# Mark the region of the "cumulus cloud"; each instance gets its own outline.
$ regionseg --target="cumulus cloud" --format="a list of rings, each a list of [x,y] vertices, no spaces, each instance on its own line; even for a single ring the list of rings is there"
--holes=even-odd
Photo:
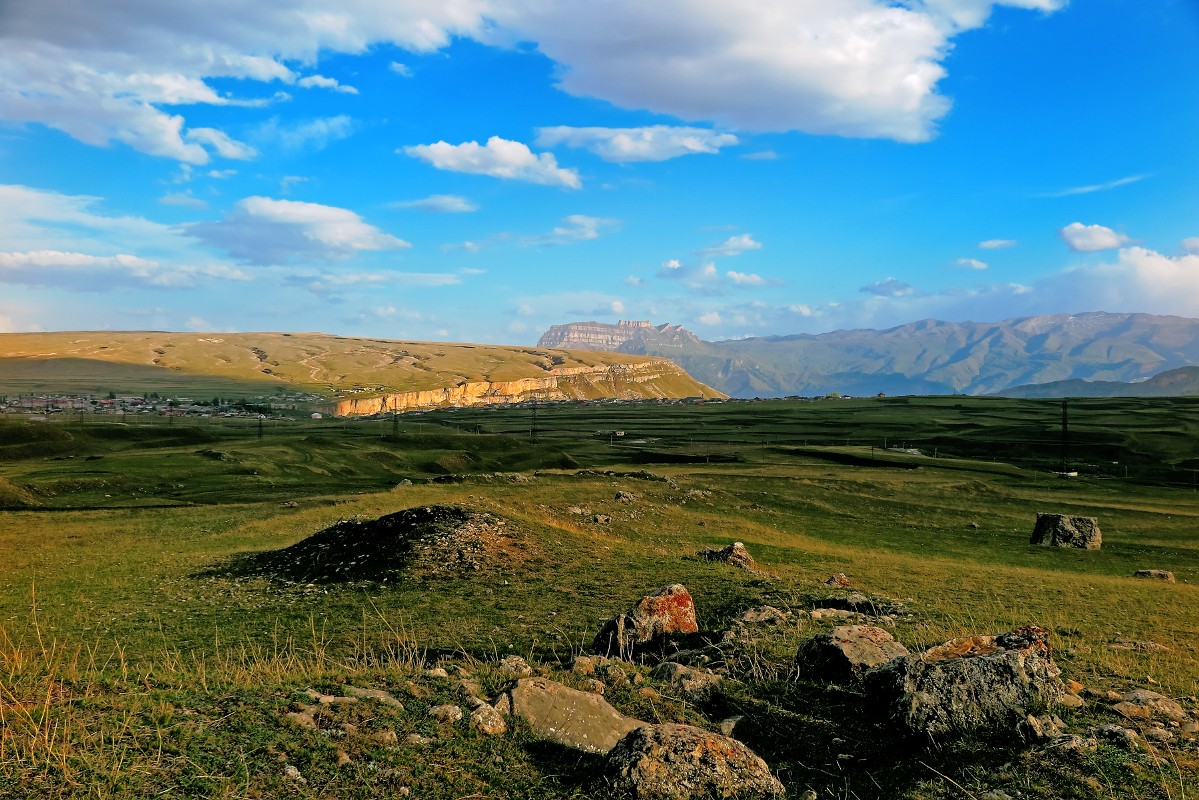
[[[95,292],[132,287],[165,289],[195,287],[204,278],[238,281],[250,281],[250,276],[241,270],[218,264],[202,266],[178,265],[164,265],[156,261],[127,254],[100,256],[71,252],[43,250],[28,252],[0,252],[0,283],[59,289],[78,292]]]
[[[1181,247],[1184,252],[1190,254],[1199,254],[1199,237],[1191,237],[1182,240]]]
[[[982,271],[988,269],[989,265],[981,260],[972,258],[960,258],[955,261],[957,266],[967,269]]]
[[[405,208],[410,208],[437,213],[470,213],[478,210],[479,206],[472,201],[462,196],[456,195],[437,194],[416,200],[402,202],[395,205]]]
[[[357,95],[358,91],[355,87],[342,84],[336,79],[320,75],[312,75],[303,78],[297,81],[297,85],[303,88],[323,88],[342,93]]]
[[[562,245],[591,240],[599,238],[601,229],[617,224],[615,220],[576,214],[565,217],[561,225],[557,226],[548,234],[541,236],[524,239],[524,244],[537,246],[548,245]]]
[[[402,249],[410,244],[368,224],[351,210],[319,204],[261,197],[249,197],[240,201],[223,220],[193,224],[187,230],[213,246],[221,248],[243,263],[262,265],[284,264],[299,258],[313,258],[326,261],[345,259],[359,252]]]
[[[573,189],[581,188],[581,181],[576,170],[560,168],[552,153],[535,154],[523,143],[492,136],[483,146],[474,141],[454,145],[441,141],[431,144],[404,147],[397,152],[425,161],[438,169],[525,181],[537,184],[560,186]]]
[[[210,146],[223,158],[238,160],[250,160],[257,156],[255,148],[233,139],[223,132],[213,128],[194,128],[187,131],[186,138],[190,141],[196,142]]]
[[[625,311],[625,307],[623,302],[619,300],[615,300],[611,302],[610,307],[611,313],[616,314],[623,314]]]
[[[1131,241],[1128,237],[1102,225],[1085,225],[1077,221],[1060,229],[1059,235],[1071,249],[1077,252],[1092,252],[1123,247]]]
[[[736,272],[737,271],[727,271],[726,276],[733,284],[744,286],[761,286],[767,283],[766,279],[757,274]]]
[[[356,125],[353,119],[346,115],[337,115],[332,117],[319,118],[288,124],[281,123],[277,117],[272,118],[258,127],[255,132],[255,137],[265,143],[279,146],[284,150],[293,152],[303,150],[320,151],[331,143],[348,137],[354,133]]]
[[[580,127],[558,126],[539,129],[536,144],[541,147],[552,148],[560,145],[585,149],[610,162],[662,161],[689,154],[717,153],[722,147],[736,145],[739,139],[734,135],[701,128],[656,125],[635,128]]]
[[[722,243],[705,248],[696,251],[697,255],[710,258],[735,256],[751,250],[757,250],[762,248],[762,244],[753,239],[752,234],[740,234],[731,236]]]
[[[978,247],[981,249],[993,250],[998,249],[1004,249],[1016,246],[1019,243],[1015,240],[1009,239],[991,239],[978,242]]]
[[[936,123],[948,110],[951,102],[936,91],[946,72],[943,62],[957,33],[984,24],[994,4],[1052,11],[1063,4],[1062,0],[928,0],[922,3],[899,4],[882,0],[845,0],[836,3],[789,0],[765,0],[740,6],[732,14],[726,5],[705,0],[611,0],[602,4],[580,0],[528,0],[496,6],[491,16],[499,25],[491,35],[498,40],[536,42],[539,50],[560,65],[560,87],[573,94],[601,98],[624,108],[645,109],[689,120],[708,120],[737,129],[767,131],[800,130],[812,133],[922,141],[934,136]]]
[[[720,313],[717,311],[710,311],[697,316],[697,322],[703,325],[711,326],[721,324],[722,320]]]
[[[893,277],[889,277],[860,287],[859,291],[865,293],[881,297],[902,297],[915,295],[916,291],[914,287]]]

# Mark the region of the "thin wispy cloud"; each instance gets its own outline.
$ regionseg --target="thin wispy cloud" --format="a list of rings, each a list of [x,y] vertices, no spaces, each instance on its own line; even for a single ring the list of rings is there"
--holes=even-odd
[[[1060,198],[1102,192],[1139,182],[1150,176],[1146,174],[1138,174],[1098,184],[1079,186],[1045,193],[1039,196],[1049,198]]]

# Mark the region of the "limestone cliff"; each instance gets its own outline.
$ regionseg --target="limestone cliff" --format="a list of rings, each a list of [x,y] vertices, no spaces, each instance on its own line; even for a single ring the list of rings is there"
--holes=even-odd
[[[446,406],[478,406],[538,400],[552,401],[608,398],[635,399],[698,397],[720,397],[724,396],[695,381],[679,367],[663,358],[641,362],[552,369],[543,377],[490,381],[464,381],[449,387],[388,393],[341,399],[336,403],[335,412],[337,416],[357,416],[428,409]]]
[[[621,321],[615,324],[603,323],[591,321],[552,326],[539,340],[537,347],[617,352],[636,352],[625,347],[628,343],[647,338],[654,340],[677,335],[681,332],[691,335],[680,326],[670,325],[653,326],[649,321]]]

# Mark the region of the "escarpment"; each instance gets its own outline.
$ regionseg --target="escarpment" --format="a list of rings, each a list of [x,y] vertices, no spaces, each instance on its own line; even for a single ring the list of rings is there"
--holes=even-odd
[[[386,393],[341,399],[336,403],[335,412],[337,416],[357,416],[428,409],[446,406],[474,406],[524,402],[532,400],[553,401],[611,398],[618,399],[643,399],[723,396],[694,380],[683,369],[664,359],[630,363],[599,365],[591,367],[562,367],[549,370],[545,376],[504,380],[463,380],[452,386]]]

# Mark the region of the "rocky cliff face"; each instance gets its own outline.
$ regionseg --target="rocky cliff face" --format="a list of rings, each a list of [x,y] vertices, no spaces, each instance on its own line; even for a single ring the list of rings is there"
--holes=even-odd
[[[554,401],[607,398],[640,399],[724,396],[693,379],[675,364],[663,359],[636,363],[553,369],[544,377],[499,381],[465,381],[450,387],[342,399],[337,402],[335,412],[337,416],[357,416],[428,409],[446,406],[478,406],[538,400]]]
[[[643,350],[645,340],[654,342],[684,335],[698,343],[698,338],[678,325],[667,325],[654,326],[648,321],[621,321],[615,324],[601,323],[591,321],[552,326],[539,340],[537,347],[566,349],[637,353]]]

